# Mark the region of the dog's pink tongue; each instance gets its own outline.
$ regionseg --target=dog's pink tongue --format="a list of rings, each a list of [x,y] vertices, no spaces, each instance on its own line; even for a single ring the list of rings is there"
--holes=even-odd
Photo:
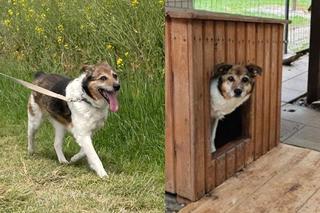
[[[118,109],[119,107],[116,93],[111,93],[113,94],[108,93],[109,103],[110,101],[109,106],[110,111],[114,112],[118,111]]]

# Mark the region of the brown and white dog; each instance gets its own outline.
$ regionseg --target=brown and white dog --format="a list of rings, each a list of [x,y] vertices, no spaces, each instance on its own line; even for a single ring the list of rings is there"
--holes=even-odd
[[[33,155],[35,147],[34,136],[42,121],[45,114],[54,127],[55,131],[55,135],[54,146],[58,159],[60,163],[69,163],[65,157],[62,148],[64,140],[65,131],[71,132],[80,147],[80,151],[71,158],[71,162],[75,162],[84,157],[86,157],[91,168],[96,172],[99,177],[105,177],[107,174],[93,146],[91,137],[94,130],[102,127],[107,117],[108,111],[116,112],[118,108],[117,94],[120,86],[118,77],[113,68],[106,63],[101,63],[94,65],[84,65],[82,69],[82,73],[79,77],[72,79],[60,75],[52,74],[47,74],[42,72],[36,73],[33,83],[44,88],[65,96],[70,100],[80,100],[73,102],[67,102],[41,94],[36,92],[32,92],[28,104],[28,152]]]
[[[215,142],[216,131],[218,124],[219,120],[223,119],[225,115],[232,113],[235,109],[248,100],[253,90],[255,82],[255,77],[262,74],[262,70],[259,66],[251,64],[245,66],[222,63],[217,65],[216,66],[212,75],[210,82],[211,109],[211,117],[213,121],[211,137],[211,151],[214,152],[216,151]]]

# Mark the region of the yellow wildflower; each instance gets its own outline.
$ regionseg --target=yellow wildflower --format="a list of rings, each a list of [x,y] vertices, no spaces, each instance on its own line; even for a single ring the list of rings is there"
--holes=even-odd
[[[123,65],[123,59],[119,57],[117,60],[117,62],[116,62],[118,67],[124,66]]]
[[[106,46],[108,50],[109,48],[109,50],[113,48],[114,47],[110,44],[107,44]]]
[[[125,57],[128,57],[129,53],[127,51],[125,54]]]
[[[35,12],[33,9],[29,9],[28,12],[28,18],[32,18],[34,16]]]
[[[59,24],[57,28],[60,32],[63,32],[64,30],[64,28],[62,24]]]
[[[46,14],[42,13],[41,14],[41,19],[44,20],[46,19]]]
[[[7,27],[11,26],[11,21],[9,19],[5,19],[3,22],[3,24]]]
[[[15,51],[15,53],[17,60],[21,60],[19,61],[23,60],[25,56],[23,52]]]
[[[8,15],[11,16],[13,15],[13,10],[11,9],[8,10]]]
[[[62,36],[58,36],[57,39],[58,44],[62,44],[63,42],[63,37]]]
[[[139,3],[138,0],[131,0],[131,4],[133,7],[137,7]]]
[[[159,0],[159,3],[162,7],[164,4],[164,0]]]
[[[36,25],[35,30],[39,35],[44,33],[44,28],[37,26]]]
[[[68,44],[64,44],[64,48],[66,49],[70,49],[69,48]]]

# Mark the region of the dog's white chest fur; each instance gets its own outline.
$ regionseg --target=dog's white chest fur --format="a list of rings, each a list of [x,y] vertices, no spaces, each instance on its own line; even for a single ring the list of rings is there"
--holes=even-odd
[[[94,106],[91,105],[83,101],[79,102],[69,102],[68,105],[72,113],[72,122],[73,126],[81,127],[79,129],[90,132],[96,129],[103,127],[105,121],[107,117],[108,111],[106,102],[102,99],[100,102],[96,102]],[[72,98],[79,99],[83,98],[82,82],[84,75],[78,78],[73,80],[66,88],[66,98]],[[84,97],[89,99],[91,97]]]
[[[211,116],[215,118],[221,119],[226,115],[231,113],[232,112],[249,98],[249,95],[248,95],[244,97],[236,98],[234,97],[230,99],[225,99],[221,94],[218,87],[218,79],[214,79],[210,86],[211,106]]]

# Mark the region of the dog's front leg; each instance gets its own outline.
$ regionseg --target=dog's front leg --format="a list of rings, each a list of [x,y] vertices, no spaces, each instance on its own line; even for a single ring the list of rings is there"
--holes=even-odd
[[[87,158],[89,164],[91,169],[92,169],[96,172],[99,177],[108,177],[108,176],[104,168],[103,167],[102,163],[97,154],[93,146],[92,141],[90,136],[75,136],[76,139],[81,148],[80,152],[77,154],[79,154],[80,157],[82,155],[80,154],[83,150],[83,152]]]
[[[72,157],[70,161],[71,163],[75,163],[80,160],[86,156],[82,148],[81,148],[79,152]]]
[[[215,140],[216,132],[219,120],[218,118],[214,118],[214,121],[212,126],[211,141],[211,151],[212,153],[216,151],[215,142]]]

